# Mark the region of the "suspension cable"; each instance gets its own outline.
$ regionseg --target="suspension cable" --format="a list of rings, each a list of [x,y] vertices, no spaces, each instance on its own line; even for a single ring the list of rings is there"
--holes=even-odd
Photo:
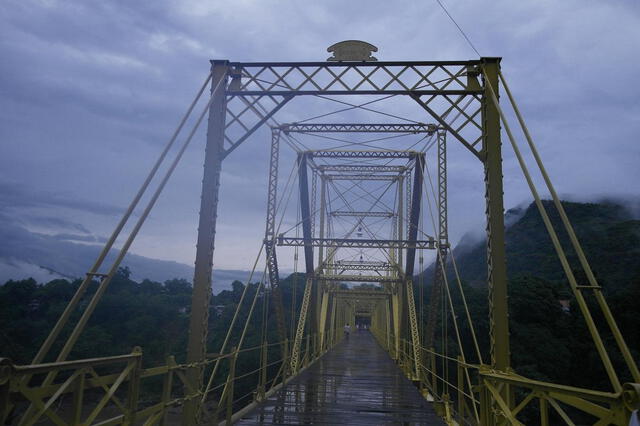
[[[463,36],[469,45],[480,58],[481,56],[479,52],[473,44],[470,39],[453,17],[448,11],[440,0],[436,0],[437,2],[449,18],[454,24]]]
[[[167,143],[127,209],[101,251],[96,260],[63,312],[52,330],[33,359],[31,364],[38,364],[44,359],[53,344],[66,324],[73,311],[79,302],[85,291],[102,264],[104,260],[144,194],[180,133],[212,77],[212,72],[207,77],[191,103],[183,117]]]
[[[482,357],[477,338],[474,325],[468,307],[464,290],[461,281],[458,269],[455,263],[455,259],[452,251],[449,247],[447,250],[452,259],[457,282],[469,326],[477,357],[480,363],[483,363]],[[425,167],[432,195],[436,199],[435,189],[433,184],[433,180],[428,166],[425,161]],[[427,199],[429,203],[429,208],[435,233],[436,226],[432,208],[430,202],[429,194],[427,194]],[[441,269],[442,267],[445,272],[445,265],[439,255],[437,260],[440,264]],[[446,273],[443,275],[445,282],[448,292],[449,283]]]
[[[79,336],[92,314],[96,306],[109,284],[117,269],[124,258],[149,214],[180,161],[213,101],[216,93],[219,89],[223,80],[220,80],[212,91],[212,94],[208,102],[197,119],[191,131],[183,143],[158,186],[148,202],[146,206],[120,251],[110,270],[102,281],[65,344],[61,350],[56,360],[57,362],[64,361],[72,349]],[[50,384],[58,372],[51,372],[45,379],[43,386]]]
[[[243,304],[246,293],[256,269],[264,248],[264,243],[262,243],[256,257],[245,287],[238,303],[233,317],[229,326],[224,340],[219,353],[224,353],[239,314],[240,309]],[[276,209],[276,215],[284,203],[285,194],[286,195],[289,188],[293,188],[292,179],[297,166],[294,164],[290,173],[279,204]],[[215,364],[200,403],[202,405],[209,391],[220,364],[220,359],[218,359]]]
[[[437,259],[443,272],[444,285],[442,290],[443,294],[441,297],[443,316],[442,320],[443,326],[443,335],[444,343],[443,350],[446,357],[447,352],[446,325],[447,317],[446,313],[447,307],[446,301],[448,301],[448,308],[450,311],[455,333],[462,362],[466,363],[466,358],[463,347],[458,324],[449,288],[449,283],[446,271],[446,265],[438,249]],[[482,364],[482,358],[477,341],[474,328],[474,324],[471,319],[466,302],[463,289],[458,279],[459,288],[463,302],[474,344],[478,358]],[[425,194],[427,199],[432,225],[435,233],[437,233],[437,228],[430,196],[429,192],[425,187]],[[429,186],[435,202],[436,198],[435,190],[427,162],[425,162],[425,167],[429,182]],[[470,390],[472,387],[470,376],[467,369],[465,369],[465,377]],[[448,365],[443,357],[445,377],[448,382]],[[473,406],[475,418],[479,421],[479,414],[474,400]],[[457,270],[455,275],[459,277]]]

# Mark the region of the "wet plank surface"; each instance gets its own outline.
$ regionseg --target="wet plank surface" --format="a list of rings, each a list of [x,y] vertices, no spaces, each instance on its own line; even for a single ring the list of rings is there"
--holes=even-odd
[[[239,420],[238,425],[268,425],[272,424],[289,425],[309,424],[320,425],[376,425],[389,424],[412,425],[444,425],[443,421],[436,414],[430,403],[423,398],[413,384],[406,378],[384,350],[377,343],[368,331],[354,332],[348,340],[344,340],[286,386],[277,392],[256,409]]]

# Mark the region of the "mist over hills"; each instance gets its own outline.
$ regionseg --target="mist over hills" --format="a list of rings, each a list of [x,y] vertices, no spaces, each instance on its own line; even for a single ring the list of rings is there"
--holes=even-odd
[[[58,234],[50,235],[33,232],[18,224],[9,222],[0,222],[0,284],[12,279],[17,280],[31,277],[41,283],[58,278],[73,279],[84,276],[97,257],[102,247],[101,240],[90,235],[78,234]],[[130,268],[133,280],[149,279],[160,282],[175,278],[181,278],[191,281],[193,277],[193,266],[171,261],[160,260],[129,253],[121,264]],[[214,293],[231,288],[231,283],[235,280],[246,281],[249,275],[249,271],[214,269]],[[113,249],[107,257],[106,263],[113,261],[118,253]]]
[[[604,201],[596,203],[586,203],[563,201],[563,205],[594,272],[603,282],[602,284],[614,290],[631,277],[640,274],[640,220],[636,219],[636,212],[619,201]],[[535,203],[526,206],[508,210],[505,215],[506,234],[507,270],[510,277],[529,275],[555,281],[565,280],[563,271]],[[486,238],[468,234],[458,243],[453,252],[462,280],[473,286],[486,286],[487,267],[486,262]],[[579,264],[555,207],[551,201],[544,200],[543,203],[557,232],[572,267],[577,268]],[[423,272],[425,283],[431,284],[434,273],[434,263]],[[448,272],[453,275],[453,267],[449,260]]]
[[[70,233],[46,234],[31,231],[18,223],[10,221],[0,222],[0,284],[12,279],[33,278],[40,283],[59,278],[75,279],[83,276],[97,256],[101,248],[102,239],[83,232]],[[604,201],[596,203],[585,203],[564,201],[563,204],[595,272],[615,287],[619,281],[628,278],[630,273],[640,275],[640,223],[633,205],[628,205],[618,201]],[[531,275],[550,280],[564,280],[564,275],[536,206],[533,203],[509,209],[505,214],[508,274],[512,277],[523,275]],[[460,240],[453,251],[462,280],[473,286],[486,286],[486,240],[484,236],[468,233]],[[193,274],[193,266],[171,261],[154,259],[134,254],[128,254],[122,264],[130,268],[132,279],[139,281],[146,279],[162,282],[174,278],[183,278],[191,281]],[[214,293],[230,288],[234,280],[246,281],[249,271],[216,269],[214,273]],[[557,230],[572,265],[577,265],[577,259],[562,228],[559,216],[550,201],[543,201]],[[434,267],[432,263],[423,273],[426,285],[432,282]],[[113,251],[107,256],[107,261],[113,260],[117,252]],[[450,261],[447,269],[453,274],[452,266]]]
[[[562,271],[535,204],[507,211],[507,258],[509,278],[509,320],[512,366],[520,374],[533,379],[605,391],[610,390],[608,379],[581,312],[564,279]],[[155,273],[180,273],[173,263],[132,256],[133,263],[128,262],[132,274],[122,270],[116,274],[108,292],[97,308],[73,355],[77,359],[126,353],[135,345],[145,348],[145,363],[158,366],[171,353],[184,360],[187,336],[191,288],[188,282],[162,276],[156,281],[134,282],[133,275],[142,276],[158,264]],[[634,358],[640,357],[640,330],[638,326],[640,290],[640,221],[635,219],[632,212],[620,204],[563,202],[565,207],[605,294],[607,301]],[[78,281],[54,280],[39,286],[31,279],[0,285],[0,323],[4,324],[0,340],[3,355],[23,363],[29,361],[37,347],[33,342],[42,342],[78,286]],[[485,240],[471,235],[461,241],[454,250],[472,323],[462,313],[461,294],[449,269],[452,306],[459,315],[459,329],[463,347],[472,348],[471,327],[477,331],[479,350],[489,360],[489,309],[487,301]],[[86,250],[87,245],[66,241],[61,245],[56,236],[45,236],[14,229],[13,236],[4,229],[0,235],[13,250],[0,252],[0,258],[6,258],[8,253],[24,255],[21,262],[36,265],[50,254],[61,266],[70,264]],[[211,348],[219,348],[246,287],[236,282],[229,291],[219,291],[221,286],[214,287],[215,296],[211,299],[209,331]],[[280,281],[287,325],[301,302],[304,274],[298,272]],[[261,309],[269,309],[264,297],[248,328],[247,345],[257,344],[261,338]],[[438,351],[457,345],[452,333],[442,333],[444,316],[437,320],[434,348]],[[420,307],[420,321],[426,326],[422,308],[429,306],[430,291],[415,285],[414,295]],[[623,382],[631,381],[620,354],[612,350],[612,361]],[[601,323],[597,302],[587,294],[585,300],[595,318]],[[275,315],[268,315],[270,341],[277,341]],[[606,346],[613,349],[616,345],[612,334],[603,328],[602,335]],[[558,232],[559,219],[552,205],[544,201]],[[239,311],[241,323],[249,316],[250,307],[245,303]],[[424,273],[426,286],[431,283],[434,269],[432,264]],[[258,290],[258,284],[250,284],[246,300],[251,300]],[[568,250],[569,263],[577,267],[576,255]],[[566,232],[559,232],[561,242],[568,248]],[[97,287],[94,282],[85,297],[90,297]],[[583,284],[585,276],[576,274],[578,281]],[[217,274],[216,284],[223,280],[221,272]],[[471,353],[470,362],[479,362]]]

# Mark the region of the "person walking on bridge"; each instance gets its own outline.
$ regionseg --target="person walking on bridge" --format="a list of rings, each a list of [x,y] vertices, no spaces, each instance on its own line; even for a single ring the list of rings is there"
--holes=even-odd
[[[344,332],[345,338],[347,338],[348,339],[350,334],[351,328],[349,324],[347,323],[344,327]]]

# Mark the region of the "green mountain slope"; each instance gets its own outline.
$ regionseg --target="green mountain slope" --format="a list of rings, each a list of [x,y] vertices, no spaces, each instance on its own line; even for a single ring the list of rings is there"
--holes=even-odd
[[[623,206],[612,203],[584,203],[562,202],[595,274],[602,280],[602,284],[612,291],[625,287],[628,281],[640,273],[640,220],[634,220]],[[506,229],[507,266],[509,277],[525,276],[533,276],[554,281],[565,279],[563,271],[536,205],[532,203],[524,211],[521,217]],[[462,247],[454,251],[462,279],[471,284],[479,286],[485,285],[487,271],[485,241],[480,241],[470,246]],[[579,269],[579,263],[553,203],[549,201],[543,201],[573,269]],[[433,264],[425,272],[426,283],[430,283],[433,268]]]
[[[506,237],[512,365],[518,373],[533,378],[595,389],[610,390],[610,386],[582,314],[572,294],[543,222],[535,205],[531,204],[525,210],[507,212],[511,223],[507,228]],[[613,203],[584,203],[562,202],[617,322],[636,360],[640,360],[640,291],[640,225],[623,206]],[[486,284],[486,241],[478,241],[472,244],[461,244],[454,252],[484,356],[488,360],[488,294]],[[617,371],[621,374],[621,381],[630,380],[628,372],[615,348],[615,343],[597,304],[587,289],[585,297]],[[545,201],[545,205],[580,285],[588,284],[566,234],[562,229],[560,218],[551,202]],[[448,273],[455,305],[462,310],[459,294],[454,285],[455,276],[449,264]],[[465,348],[471,348],[469,324],[461,317]],[[424,282],[428,287],[432,281],[433,271],[432,264],[424,273]],[[427,307],[430,291],[426,288],[423,302]]]

